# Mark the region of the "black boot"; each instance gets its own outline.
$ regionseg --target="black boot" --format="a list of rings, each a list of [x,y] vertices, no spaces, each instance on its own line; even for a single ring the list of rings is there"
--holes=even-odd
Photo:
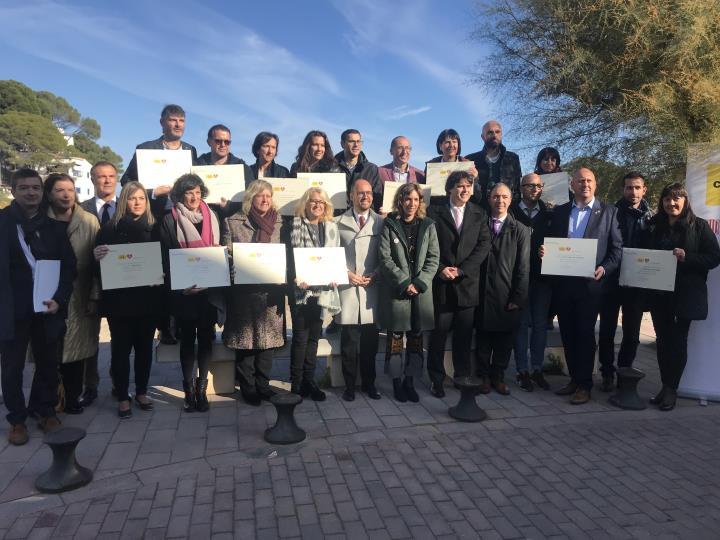
[[[660,411],[668,411],[673,410],[676,404],[677,392],[674,388],[666,387],[665,390],[662,401],[659,407]]]
[[[206,394],[208,382],[207,379],[196,379],[195,393],[196,409],[199,412],[207,412],[209,408],[209,403]]]
[[[402,384],[405,395],[408,401],[415,403],[419,402],[419,397],[414,387],[414,381],[412,376],[406,376],[404,379]]]
[[[307,394],[303,395],[303,389],[300,381],[292,381],[291,384],[291,393],[298,395],[302,397],[307,397]]]
[[[663,386],[659,392],[654,396],[650,398],[649,402],[654,405],[658,405],[662,404],[666,390],[666,386]]]
[[[194,412],[196,409],[196,403],[195,396],[193,392],[193,385],[192,381],[183,381],[184,400],[183,404],[183,408],[184,412]]]
[[[399,402],[403,403],[407,402],[407,397],[400,378],[393,378],[393,392],[395,400]]]
[[[314,401],[325,401],[326,395],[318,386],[316,382],[312,380],[308,381],[307,380],[302,382],[301,389],[301,395],[308,396]]]

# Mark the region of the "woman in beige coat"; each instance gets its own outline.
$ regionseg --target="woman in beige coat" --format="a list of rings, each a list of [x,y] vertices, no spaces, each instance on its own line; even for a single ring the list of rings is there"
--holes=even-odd
[[[48,216],[53,219],[68,223],[67,233],[77,260],[77,275],[73,285],[73,292],[68,305],[67,330],[64,338],[60,371],[65,393],[65,412],[69,414],[80,414],[84,410],[78,403],[83,384],[84,360],[94,357],[98,349],[99,319],[97,312],[97,302],[99,298],[99,287],[94,271],[94,262],[92,252],[99,227],[99,222],[94,216],[84,210],[77,204],[74,180],[69,175],[56,173],[50,175],[45,182],[44,191]]]

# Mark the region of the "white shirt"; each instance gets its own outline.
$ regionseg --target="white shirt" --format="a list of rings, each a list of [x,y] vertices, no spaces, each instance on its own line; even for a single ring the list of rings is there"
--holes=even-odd
[[[399,182],[407,183],[409,174],[409,163],[405,171],[403,171],[398,167],[393,165],[393,175],[394,181]]]
[[[455,206],[450,203],[450,209],[454,222],[455,220],[457,230],[459,231],[462,229],[462,225],[464,220],[464,214],[466,205],[460,206]]]

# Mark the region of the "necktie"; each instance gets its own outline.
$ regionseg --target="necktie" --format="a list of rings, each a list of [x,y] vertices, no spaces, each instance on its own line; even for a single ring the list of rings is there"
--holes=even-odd
[[[493,236],[496,237],[499,233],[501,229],[502,225],[502,223],[499,219],[495,218],[493,218]]]
[[[102,208],[101,221],[100,219],[101,226],[104,226],[110,219],[110,203],[105,203]]]
[[[531,219],[532,217],[533,209],[526,207],[525,210],[527,214]]]
[[[364,226],[366,222],[366,220],[364,216],[363,215],[359,215],[358,218],[359,226],[361,230]]]
[[[452,207],[452,212],[454,221],[456,228],[457,231],[460,231],[462,224],[462,222],[460,218],[460,209],[456,207]]]

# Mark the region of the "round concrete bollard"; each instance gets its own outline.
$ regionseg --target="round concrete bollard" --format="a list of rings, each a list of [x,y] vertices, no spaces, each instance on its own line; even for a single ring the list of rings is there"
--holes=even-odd
[[[460,399],[457,405],[449,408],[448,413],[451,417],[464,422],[479,422],[487,418],[487,413],[477,405],[475,397],[478,393],[481,382],[479,378],[470,376],[468,377],[459,377],[454,379],[454,383],[460,390]]]
[[[74,454],[78,442],[86,436],[85,430],[77,427],[66,427],[46,434],[43,440],[51,449],[53,454],[53,461],[49,469],[38,477],[35,483],[36,490],[45,493],[60,493],[81,487],[89,483],[93,477],[92,471],[78,464]]]
[[[275,406],[277,413],[277,420],[274,426],[265,430],[264,438],[268,443],[275,444],[293,444],[303,441],[306,437],[305,431],[298,427],[294,418],[294,408],[303,400],[299,395],[291,393],[286,393],[282,394],[277,394],[271,397],[270,402]]]
[[[642,410],[647,407],[646,400],[641,399],[637,391],[637,387],[640,380],[646,376],[643,372],[635,368],[629,367],[617,369],[618,385],[618,391],[608,399],[609,403],[623,409],[636,410]]]

